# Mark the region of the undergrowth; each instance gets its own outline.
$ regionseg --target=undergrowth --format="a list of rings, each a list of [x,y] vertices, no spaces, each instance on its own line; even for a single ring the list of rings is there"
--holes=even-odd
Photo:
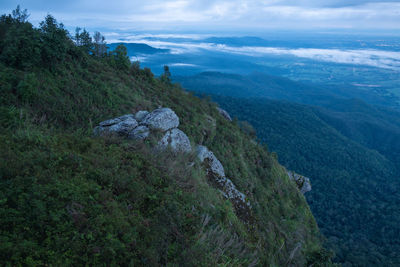
[[[279,266],[330,265],[330,254],[323,247],[317,226],[304,198],[271,153],[254,140],[254,134],[247,124],[228,121],[218,114],[215,103],[195,97],[177,85],[156,77],[147,69],[140,69],[137,63],[127,67],[118,63],[113,55],[98,56],[84,53],[66,36],[65,55],[50,63],[31,59],[38,64],[20,66],[0,59],[0,261],[4,266],[85,266]],[[216,189],[208,184],[205,170],[196,161],[195,154],[175,156],[169,152],[155,153],[149,141],[143,142],[128,141],[113,137],[93,138],[92,129],[99,121],[144,109],[149,111],[160,106],[172,108],[180,118],[180,128],[188,135],[193,146],[199,144],[207,146],[223,164],[227,175],[250,200],[255,218],[253,225],[247,224],[236,216],[232,204]],[[0,35],[15,28],[16,21],[8,21],[2,16]],[[1,42],[0,54],[7,50],[5,42]]]

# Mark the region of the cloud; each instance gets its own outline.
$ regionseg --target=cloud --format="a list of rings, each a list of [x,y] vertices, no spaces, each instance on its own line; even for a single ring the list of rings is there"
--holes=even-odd
[[[178,67],[198,67],[198,65],[186,63],[171,63],[166,65],[169,65],[167,66]]]
[[[154,47],[168,49],[174,54],[194,54],[199,53],[203,50],[225,53],[236,54],[261,58],[272,55],[287,56],[292,56],[320,61],[344,64],[359,65],[382,68],[400,71],[400,52],[392,51],[387,51],[372,49],[327,49],[305,48],[298,48],[294,49],[281,47],[268,47],[258,46],[260,47],[249,46],[235,47],[223,44],[219,44],[203,42],[172,42],[156,40],[157,36],[164,36],[162,35],[152,35],[153,39],[149,41],[144,35],[133,35],[126,41],[130,42],[145,43]]]
[[[370,0],[322,0],[324,1],[318,0],[281,0],[283,1],[278,1],[279,4],[289,6],[315,7],[334,7],[332,8],[344,7],[359,6],[372,3],[380,3],[384,2],[389,3],[396,3],[400,2],[400,0],[388,0],[384,1]]]
[[[295,56],[300,58],[304,58],[321,61],[344,64],[361,65],[382,68],[400,71],[400,52],[390,51],[384,51],[368,49],[352,50],[328,49],[301,48],[293,49],[270,47],[239,47],[219,46],[216,50],[256,57],[261,57],[264,55],[284,55]]]
[[[394,52],[374,50],[350,50],[328,49],[307,49],[303,48],[299,49],[288,49],[276,48],[260,47],[256,48],[253,55],[260,54],[258,55],[266,54],[291,55],[302,58],[307,58],[320,61],[357,65],[362,65],[396,70],[400,72],[400,52]],[[244,53],[249,53],[253,48],[243,48]],[[243,51],[236,51],[236,53],[240,53]]]
[[[0,9],[3,13],[11,11],[18,3],[29,10],[34,21],[38,22],[49,12],[69,26],[79,26],[129,30],[220,30],[225,31],[279,28],[283,29],[304,28],[379,28],[398,29],[400,24],[400,0],[375,1],[371,0],[237,0],[151,0],[144,1],[134,0],[100,0],[96,1],[86,0],[72,0],[68,1],[40,0],[35,1],[25,0],[1,0]]]

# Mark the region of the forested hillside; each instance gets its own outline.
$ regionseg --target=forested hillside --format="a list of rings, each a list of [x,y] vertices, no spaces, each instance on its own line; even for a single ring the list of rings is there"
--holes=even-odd
[[[392,107],[396,100],[389,96],[383,96],[372,91],[343,86],[327,86],[293,81],[287,78],[261,73],[253,73],[244,75],[216,72],[204,72],[196,75],[188,76],[173,76],[174,81],[181,83],[184,87],[199,93],[236,97],[258,97],[283,100],[309,105],[328,106],[333,102],[354,98],[360,99],[367,103],[384,107]]]
[[[322,231],[327,236],[329,245],[336,251],[337,260],[345,266],[398,266],[400,262],[400,243],[397,237],[400,232],[400,196],[399,191],[400,185],[398,165],[395,161],[399,136],[395,127],[387,127],[396,123],[396,112],[374,109],[358,100],[351,100],[340,102],[332,102],[330,109],[308,106],[281,101],[262,99],[250,99],[216,96],[212,97],[234,116],[255,126],[259,140],[268,144],[270,150],[277,152],[281,164],[311,178],[313,189],[306,197]],[[390,125],[388,119],[391,114],[393,120]],[[369,144],[377,150],[368,149]],[[338,111],[332,111],[334,107]]]
[[[381,107],[376,107],[366,104],[362,101],[355,99],[348,99],[339,101],[332,101],[323,108],[315,109],[318,116],[345,136],[366,147],[377,151],[389,159],[400,169],[400,111],[388,109]]]
[[[322,247],[321,235],[304,197],[272,154],[255,142],[253,136],[220,115],[214,103],[196,97],[170,82],[168,72],[158,79],[150,71],[130,62],[124,46],[118,46],[111,52],[107,52],[105,40],[99,32],[92,38],[86,30],[77,30],[73,37],[49,14],[37,29],[27,21],[28,13],[17,8],[11,15],[0,16],[0,265],[9,266],[286,266],[330,266],[331,253]],[[211,149],[225,167],[226,174],[251,203],[252,220],[246,222],[237,215],[233,206],[209,181],[206,172],[192,154],[178,155],[168,152],[155,152],[150,141],[133,141],[114,136],[93,137],[93,129],[100,121],[140,110],[152,110],[161,106],[172,108],[180,119],[180,127],[189,137],[191,143],[204,145]]]

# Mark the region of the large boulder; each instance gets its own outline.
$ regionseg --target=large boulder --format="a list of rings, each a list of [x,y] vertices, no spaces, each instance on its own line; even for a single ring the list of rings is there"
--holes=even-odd
[[[190,152],[192,148],[191,147],[190,141],[186,134],[180,130],[175,128],[166,132],[162,139],[158,142],[158,148],[162,150],[164,150],[169,147],[175,152]]]
[[[179,119],[175,112],[169,108],[159,108],[146,115],[144,119],[141,122],[141,124],[146,126],[153,130],[158,130],[167,131],[171,129],[176,128],[179,126]]]
[[[138,122],[134,119],[132,118],[128,118],[118,123],[111,126],[110,126],[108,130],[111,132],[115,132],[121,135],[129,135],[127,134],[138,126]]]
[[[287,171],[287,173],[290,179],[294,181],[296,184],[301,193],[305,194],[307,192],[311,191],[312,188],[311,187],[310,179],[309,178],[298,174],[292,171]]]
[[[137,112],[134,117],[135,117],[135,119],[139,122],[140,122],[150,113],[147,111],[141,110]]]
[[[94,130],[94,134],[97,135],[110,134],[115,133],[119,135],[128,135],[128,133],[138,126],[138,122],[135,120],[133,115],[132,114],[128,114],[126,115],[101,122]]]
[[[145,139],[149,136],[150,132],[150,130],[147,126],[141,125],[137,127],[130,132],[129,131],[128,138],[137,140],[141,140]]]
[[[232,119],[228,112],[225,110],[221,108],[217,107],[218,112],[219,110],[220,115],[221,115],[226,119],[230,121],[232,121]]]

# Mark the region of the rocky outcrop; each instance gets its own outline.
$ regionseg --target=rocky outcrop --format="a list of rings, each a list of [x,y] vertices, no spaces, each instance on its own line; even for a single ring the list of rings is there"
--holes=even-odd
[[[311,191],[311,186],[310,179],[304,176],[298,174],[292,171],[287,171],[287,173],[290,179],[294,181],[296,184],[301,193],[305,194],[307,192]]]
[[[221,163],[215,156],[213,152],[209,151],[207,147],[199,145],[197,147],[197,157],[199,158],[200,162],[205,162],[203,161],[207,160],[208,170],[208,172],[211,172],[214,176],[221,177],[225,177],[225,174],[224,169]]]
[[[159,108],[150,113],[147,111],[138,111],[135,115],[129,114],[101,122],[98,126],[94,128],[94,135],[106,135],[115,134],[126,137],[130,139],[143,140],[149,137],[152,131],[160,131],[164,133],[164,136],[158,142],[157,148],[163,150],[167,149],[169,147],[173,152],[180,153],[186,153],[192,151],[190,141],[186,134],[177,128],[179,125],[179,119],[175,112],[168,108]]]
[[[109,126],[114,125],[129,118],[134,119],[134,118],[133,114],[127,114],[116,118],[110,119],[99,123],[100,128],[101,127],[105,127]]]
[[[175,152],[187,152],[185,153],[191,152],[192,148],[191,147],[190,141],[186,134],[180,130],[175,128],[166,132],[162,139],[158,142],[158,148],[160,148],[164,150],[169,147]]]
[[[179,119],[175,112],[173,111],[169,108],[159,108],[146,115],[142,121],[141,120],[141,124],[146,126],[153,130],[156,130],[167,131],[171,129],[176,128],[179,126]]]
[[[158,142],[156,146],[156,150],[165,150],[169,148],[176,153],[188,153],[192,151],[191,143],[187,135],[182,131],[177,128],[179,125],[179,119],[175,112],[168,108],[160,108],[151,112],[143,111],[138,111],[135,115],[129,114],[101,122],[94,130],[95,135],[115,134],[136,140],[143,140],[149,137],[155,131],[161,131],[164,135]],[[222,192],[224,197],[231,201],[239,218],[247,222],[252,222],[252,213],[250,203],[244,194],[239,191],[231,180],[226,177],[223,165],[212,152],[207,147],[199,145],[197,148],[197,156],[201,163],[205,166],[210,183]]]
[[[147,126],[141,125],[137,127],[130,132],[128,134],[128,138],[133,139],[139,140],[143,140],[147,138],[150,134],[150,130]]]
[[[217,109],[222,116],[226,119],[230,121],[232,121],[232,119],[229,114],[228,112],[221,108],[217,107]]]
[[[142,111],[138,111],[134,116],[137,121],[140,122],[150,113],[148,111],[140,110]]]
[[[132,114],[128,114],[126,115],[112,119],[101,122],[94,130],[95,134],[100,135],[115,133],[116,133],[122,136],[123,135],[127,135],[127,134],[138,126],[138,122],[135,120],[133,115]]]
[[[216,157],[213,152],[209,151],[207,147],[198,145],[197,150],[197,156],[200,161],[205,165],[209,179],[222,193],[226,198],[230,200],[235,208],[238,217],[247,222],[250,222],[252,219],[252,215],[250,202],[247,200],[245,195],[239,191],[230,179],[226,177],[223,166],[219,160]]]

